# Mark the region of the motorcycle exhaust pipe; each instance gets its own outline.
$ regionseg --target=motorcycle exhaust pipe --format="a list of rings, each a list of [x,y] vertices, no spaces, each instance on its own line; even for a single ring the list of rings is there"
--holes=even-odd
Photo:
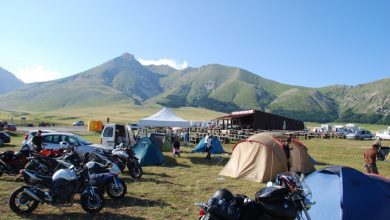
[[[37,196],[34,192],[27,188],[24,188],[23,192],[27,194],[34,199],[40,202],[44,203],[44,201]]]

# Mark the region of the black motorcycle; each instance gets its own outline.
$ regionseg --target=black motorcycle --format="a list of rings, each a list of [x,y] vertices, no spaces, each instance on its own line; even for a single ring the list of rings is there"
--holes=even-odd
[[[21,171],[24,181],[27,184],[15,190],[11,195],[9,199],[9,205],[11,210],[18,215],[26,215],[31,213],[38,207],[39,203],[45,203],[50,205],[62,207],[67,206],[71,206],[73,203],[74,194],[80,194],[80,204],[85,211],[89,213],[98,213],[104,207],[104,198],[98,188],[89,184],[89,177],[87,169],[76,170],[73,166],[71,169],[61,169],[54,173],[52,177],[39,175],[36,171],[32,171],[25,169]]]
[[[4,175],[2,174],[4,173],[10,175],[15,175],[19,174],[19,171],[24,168],[25,165],[28,161],[28,159],[31,155],[31,151],[28,147],[24,147],[20,149],[22,150],[16,152],[12,151],[7,151],[3,153],[0,153],[0,176]]]
[[[282,220],[305,219],[310,220],[310,217],[307,211],[313,203],[310,201],[311,197],[311,191],[303,181],[300,181],[299,177],[294,173],[284,173],[277,176],[275,185],[266,187],[257,192],[254,200],[251,199],[243,195],[238,195],[234,196],[229,190],[223,189],[217,190],[207,203],[196,203],[195,205],[201,208],[199,215],[199,220]],[[303,217],[304,214],[306,218]]]

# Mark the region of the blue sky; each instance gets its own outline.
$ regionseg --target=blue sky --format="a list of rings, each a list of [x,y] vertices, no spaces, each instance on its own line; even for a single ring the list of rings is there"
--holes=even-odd
[[[317,87],[335,84],[355,85],[390,77],[390,1],[349,1],[329,0],[287,1],[271,0],[267,1],[177,0],[110,1],[106,0],[84,1],[34,1],[0,0],[0,66],[27,82],[47,80],[75,74],[86,70],[127,52],[144,61],[157,61],[163,59],[178,68],[188,66],[197,67],[213,63],[240,67],[266,78],[289,84]]]

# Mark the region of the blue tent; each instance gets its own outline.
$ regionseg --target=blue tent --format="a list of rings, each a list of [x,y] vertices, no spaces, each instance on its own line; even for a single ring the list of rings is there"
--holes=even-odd
[[[334,219],[347,220],[390,219],[390,211],[388,210],[390,206],[390,181],[377,175],[367,175],[349,167],[335,166],[330,166],[312,173],[304,179],[306,183],[312,191],[312,200],[316,203],[309,209],[309,213],[312,219]]]
[[[142,166],[155,165],[159,165],[163,163],[164,159],[163,155],[161,151],[157,146],[151,139],[147,137],[142,137],[144,138],[139,139],[133,148],[136,156],[138,158],[141,165]]]
[[[213,136],[211,144],[212,143],[211,153],[214,154],[220,154],[225,153],[225,152],[218,138]],[[204,137],[192,151],[193,152],[205,152],[206,147],[207,143],[206,144],[205,139]]]

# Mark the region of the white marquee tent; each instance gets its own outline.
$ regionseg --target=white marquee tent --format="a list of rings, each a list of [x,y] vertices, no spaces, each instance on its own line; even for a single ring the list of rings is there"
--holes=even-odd
[[[148,126],[153,127],[177,127],[186,128],[190,127],[190,121],[186,120],[183,119],[177,116],[171,111],[167,108],[163,108],[162,110],[151,116],[139,120],[139,125],[142,127]]]

